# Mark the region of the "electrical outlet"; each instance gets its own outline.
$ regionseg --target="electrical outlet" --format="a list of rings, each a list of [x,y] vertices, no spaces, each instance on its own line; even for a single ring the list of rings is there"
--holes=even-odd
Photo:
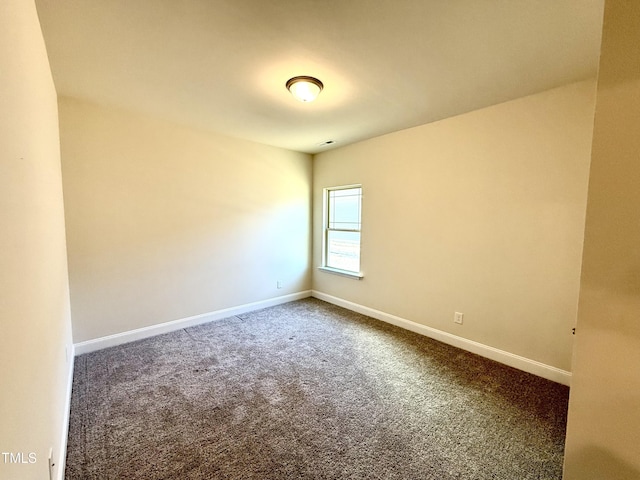
[[[455,312],[454,315],[454,323],[461,324],[463,324],[463,320],[464,314],[459,312]]]
[[[281,289],[282,287],[282,282],[283,281],[279,280],[277,282],[277,289]]]

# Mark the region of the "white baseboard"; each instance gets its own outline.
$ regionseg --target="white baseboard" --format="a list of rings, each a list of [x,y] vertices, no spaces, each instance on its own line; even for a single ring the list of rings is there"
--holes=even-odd
[[[297,300],[311,296],[345,308],[420,334],[532,374],[569,386],[571,381],[571,373],[555,367],[461,337],[387,313],[314,290],[309,290],[242,305],[137,329],[74,344],[75,355],[79,355],[177,330],[226,318],[251,311]],[[71,386],[69,384],[69,400]]]
[[[75,354],[79,355],[138,340],[214,321],[219,320],[251,311],[290,302],[311,296],[311,290],[290,294],[269,299],[193,316],[124,332],[86,341],[75,344]]]
[[[311,296],[362,314],[400,327],[484,357],[561,384],[569,386],[572,373],[555,367],[470,340],[399,317],[358,304],[317,291],[312,289]]]
[[[74,345],[70,345],[70,350],[68,356],[68,366],[66,390],[63,424],[57,461],[56,465],[54,478],[57,480],[64,480],[65,476],[66,458],[69,427],[73,381],[74,369],[74,358],[75,354],[74,349]]]

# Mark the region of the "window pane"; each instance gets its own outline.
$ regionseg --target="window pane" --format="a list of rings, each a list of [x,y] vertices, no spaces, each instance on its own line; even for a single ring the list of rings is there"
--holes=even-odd
[[[360,218],[361,188],[352,188],[354,189],[334,190],[330,192],[329,205],[329,211],[330,215],[329,222],[329,228],[345,229],[350,230],[359,230],[361,221]]]
[[[327,240],[327,253],[326,260],[327,266],[339,269],[355,272],[360,272],[360,232],[352,232],[328,231]]]

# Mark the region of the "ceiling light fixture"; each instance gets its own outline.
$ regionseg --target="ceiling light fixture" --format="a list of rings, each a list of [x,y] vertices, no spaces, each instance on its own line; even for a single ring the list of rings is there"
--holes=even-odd
[[[286,87],[297,100],[304,102],[310,102],[316,99],[316,98],[323,89],[323,83],[319,80],[313,77],[307,76],[297,76],[290,79],[286,82]]]

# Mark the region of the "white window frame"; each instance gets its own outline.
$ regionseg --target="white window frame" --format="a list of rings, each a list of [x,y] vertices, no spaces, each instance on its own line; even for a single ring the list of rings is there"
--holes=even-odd
[[[322,262],[319,269],[324,271],[358,279],[363,279],[362,266],[362,210],[363,188],[361,184],[351,184],[324,188],[323,193],[323,230],[322,253]],[[360,233],[359,259],[360,271],[347,270],[329,266],[328,263],[329,231],[335,231],[356,232]],[[360,229],[351,229],[329,228],[330,212],[330,204],[331,192],[342,190],[356,189],[360,189],[360,210],[359,214],[360,224]]]

